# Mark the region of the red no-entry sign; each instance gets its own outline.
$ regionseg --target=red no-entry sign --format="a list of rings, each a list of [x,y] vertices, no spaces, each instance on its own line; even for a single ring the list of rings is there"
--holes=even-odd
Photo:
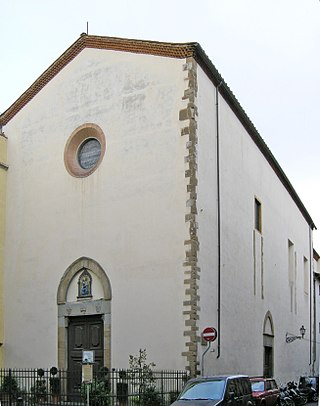
[[[202,338],[206,341],[210,342],[214,341],[217,337],[217,332],[215,328],[211,327],[207,327],[203,330],[202,334]]]

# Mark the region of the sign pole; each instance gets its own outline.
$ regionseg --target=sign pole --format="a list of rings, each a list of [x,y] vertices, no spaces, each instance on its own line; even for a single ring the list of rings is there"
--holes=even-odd
[[[217,330],[213,327],[206,327],[203,331],[201,335],[203,340],[204,340],[209,343],[207,348],[202,355],[201,366],[201,374],[203,377],[204,371],[204,357],[205,355],[209,350],[211,346],[211,342],[213,342],[217,337]]]
[[[90,406],[90,384],[92,384],[93,380],[93,371],[94,355],[94,351],[85,351],[85,349],[82,353],[82,383],[84,383],[86,387],[86,394],[87,406]]]
[[[209,350],[211,346],[211,341],[209,341],[208,344],[207,349],[203,352],[202,356],[201,367],[201,376],[205,375],[204,374],[204,357],[205,355]]]

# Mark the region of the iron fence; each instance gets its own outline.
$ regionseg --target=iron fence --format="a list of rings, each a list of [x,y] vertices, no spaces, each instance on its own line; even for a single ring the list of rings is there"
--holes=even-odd
[[[93,379],[88,383],[83,382],[81,369],[77,371],[61,370],[52,368],[47,370],[43,369],[0,369],[0,394],[1,406],[86,406],[168,406],[174,401],[189,377],[187,371],[151,371],[147,369],[110,370],[103,368],[93,373]]]

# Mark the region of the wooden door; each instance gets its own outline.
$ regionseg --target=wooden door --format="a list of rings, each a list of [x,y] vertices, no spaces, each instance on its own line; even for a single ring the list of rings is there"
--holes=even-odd
[[[104,347],[103,342],[103,321],[101,315],[99,316],[73,317],[69,317],[68,336],[68,373],[69,377],[68,382],[68,393],[80,396],[79,395],[81,383],[82,365],[82,350],[94,351],[94,374],[104,365],[103,358]]]
[[[264,376],[268,378],[272,377],[273,375],[273,348],[268,346],[264,346]]]

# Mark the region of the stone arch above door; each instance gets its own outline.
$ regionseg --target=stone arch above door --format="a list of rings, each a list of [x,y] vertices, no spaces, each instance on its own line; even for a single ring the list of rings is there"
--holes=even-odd
[[[70,318],[86,317],[89,319],[99,316],[103,320],[104,354],[103,358],[104,366],[111,368],[111,303],[112,293],[110,281],[102,267],[95,260],[85,257],[81,257],[75,261],[67,268],[62,277],[59,284],[57,294],[58,316],[58,367],[62,369],[68,368],[68,327]],[[92,291],[98,291],[98,296],[93,293],[83,295],[81,294],[74,294],[76,285],[82,280],[83,275],[88,275],[88,280],[93,283]],[[74,293],[68,294],[69,289]]]
[[[270,336],[274,336],[274,328],[272,316],[270,311],[268,311],[265,316],[263,328],[263,334],[269,335]]]
[[[83,269],[87,269],[94,273],[99,279],[103,287],[104,295],[103,299],[107,300],[111,300],[112,296],[111,287],[110,282],[106,274],[101,266],[97,262],[92,259],[85,257],[81,257],[72,263],[67,269],[62,277],[58,288],[57,301],[58,305],[66,303],[67,299],[67,295],[70,284],[74,277]]]

